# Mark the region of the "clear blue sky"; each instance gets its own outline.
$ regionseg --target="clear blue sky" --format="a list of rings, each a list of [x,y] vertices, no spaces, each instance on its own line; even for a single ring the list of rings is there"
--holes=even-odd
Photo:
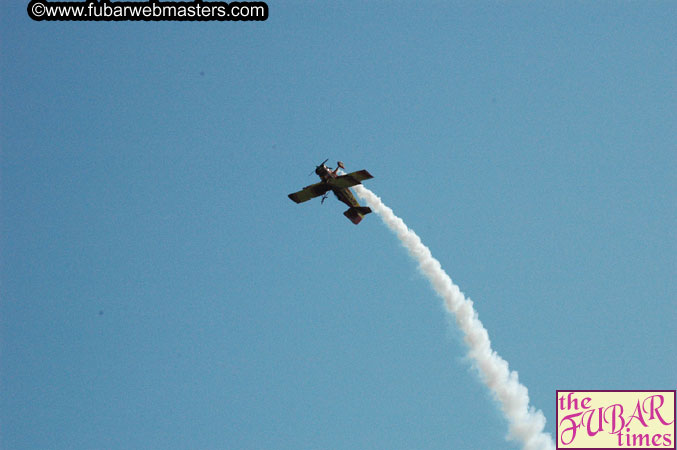
[[[677,66],[676,3],[665,1],[643,2],[268,2],[271,14],[265,23],[37,23],[27,17],[25,0],[0,6],[1,122],[0,446],[4,449],[518,449],[505,439],[508,426],[468,361],[463,340],[430,287],[394,237],[374,214],[357,227],[341,216],[345,206],[333,198],[296,205],[286,195],[316,180],[307,174],[325,158],[344,161],[348,170],[367,169],[376,177],[365,183],[417,232],[455,282],[473,301],[496,349],[529,389],[533,406],[544,411],[553,434],[556,389],[674,389],[677,384],[677,232]]]

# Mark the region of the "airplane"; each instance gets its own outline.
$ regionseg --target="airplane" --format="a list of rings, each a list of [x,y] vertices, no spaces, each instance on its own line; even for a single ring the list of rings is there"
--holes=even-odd
[[[321,205],[327,197],[331,190],[337,198],[350,207],[343,214],[356,225],[360,223],[364,216],[372,212],[370,208],[365,206],[360,205],[349,188],[356,185],[361,184],[361,181],[374,178],[366,169],[343,175],[338,175],[338,169],[345,169],[344,164],[340,161],[337,162],[338,167],[333,170],[324,164],[329,160],[327,159],[315,168],[315,172],[322,181],[318,183],[304,187],[302,190],[288,195],[290,199],[297,203],[301,203],[322,195]]]

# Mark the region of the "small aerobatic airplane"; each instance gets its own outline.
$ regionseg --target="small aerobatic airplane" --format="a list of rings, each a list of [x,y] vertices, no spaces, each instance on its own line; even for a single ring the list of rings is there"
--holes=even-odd
[[[365,215],[372,212],[370,208],[361,206],[355,198],[349,188],[362,183],[360,182],[374,177],[366,170],[362,170],[344,175],[338,175],[339,168],[346,169],[341,161],[337,162],[338,167],[333,170],[326,166],[327,159],[321,165],[316,166],[315,173],[320,177],[322,181],[318,183],[304,187],[302,190],[288,195],[290,199],[297,203],[301,203],[322,195],[322,204],[327,197],[329,190],[333,192],[339,200],[350,207],[343,214],[357,226]]]

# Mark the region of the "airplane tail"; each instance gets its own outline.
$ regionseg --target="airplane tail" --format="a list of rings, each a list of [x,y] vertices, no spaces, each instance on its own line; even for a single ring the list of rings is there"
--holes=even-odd
[[[345,211],[343,214],[356,225],[360,223],[364,216],[372,212],[372,210],[368,207],[356,206],[358,207],[352,207]]]

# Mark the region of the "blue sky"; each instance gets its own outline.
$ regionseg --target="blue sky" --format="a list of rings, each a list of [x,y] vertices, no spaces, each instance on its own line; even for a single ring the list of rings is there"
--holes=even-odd
[[[373,2],[367,3],[271,2],[268,21],[241,23],[140,23],[32,22],[23,1],[3,4],[0,16],[1,211],[0,396],[0,446],[9,449],[226,449],[435,449],[520,448],[505,439],[508,426],[470,364],[459,332],[405,250],[374,214],[355,227],[341,215],[345,207],[333,198],[295,206],[286,195],[316,180],[307,174],[325,158],[344,161],[348,170],[368,169],[376,178],[365,183],[415,231],[474,304],[497,350],[529,389],[532,404],[548,417],[546,431],[553,433],[556,389],[676,389],[677,208],[675,3],[659,2]]]

